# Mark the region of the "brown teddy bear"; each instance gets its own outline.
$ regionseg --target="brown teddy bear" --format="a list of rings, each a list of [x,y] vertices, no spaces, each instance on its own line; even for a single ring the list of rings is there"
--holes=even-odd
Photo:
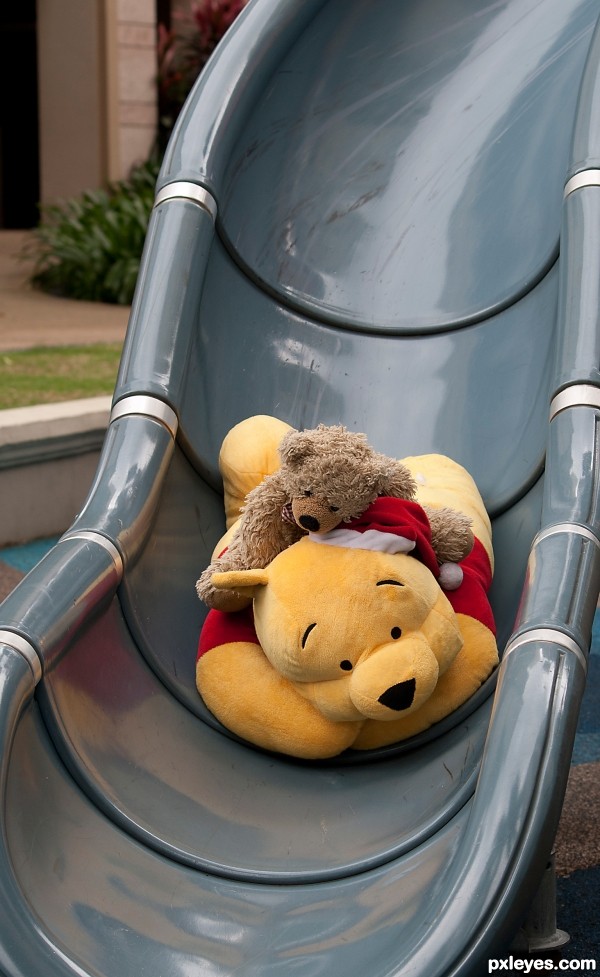
[[[373,450],[364,434],[352,432],[340,425],[328,426],[320,424],[317,428],[303,431],[290,429],[282,438],[277,449],[281,466],[248,493],[236,531],[227,548],[202,573],[196,585],[198,595],[209,607],[224,611],[238,611],[249,604],[248,593],[214,588],[212,581],[212,573],[234,570],[266,568],[280,552],[308,534],[325,534],[361,515],[376,498],[384,496],[411,501],[416,497],[416,484],[409,470],[400,462]],[[425,507],[430,522],[432,546],[439,563],[454,565],[469,553],[474,543],[469,517],[450,509]],[[452,573],[441,576],[449,588],[460,584],[460,572],[456,583]]]

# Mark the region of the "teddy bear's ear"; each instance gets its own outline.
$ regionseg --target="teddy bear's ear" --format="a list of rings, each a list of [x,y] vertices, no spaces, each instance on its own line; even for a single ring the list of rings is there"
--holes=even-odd
[[[214,587],[218,590],[248,591],[248,596],[260,586],[265,586],[268,581],[268,573],[266,569],[250,569],[246,570],[217,571],[211,576],[211,581]]]
[[[416,496],[417,485],[410,471],[401,463],[382,454],[376,454],[374,463],[378,471],[377,480],[377,489],[379,495],[409,500],[414,500]]]
[[[288,465],[293,466],[298,465],[317,451],[314,441],[314,432],[308,431],[300,431],[292,430],[285,435],[280,442],[278,450],[282,462]]]

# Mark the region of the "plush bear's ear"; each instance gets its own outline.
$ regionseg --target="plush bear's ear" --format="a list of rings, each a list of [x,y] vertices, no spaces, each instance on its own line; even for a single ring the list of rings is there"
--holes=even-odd
[[[417,485],[410,471],[401,463],[382,454],[375,454],[374,465],[377,472],[377,490],[379,495],[408,500],[414,500],[416,496]]]
[[[265,586],[268,581],[268,573],[266,569],[249,569],[247,570],[218,571],[212,574],[211,581],[214,587],[218,590],[234,590],[240,592],[248,591],[248,597],[261,586]]]
[[[292,430],[285,435],[280,442],[278,450],[282,462],[292,467],[299,465],[307,458],[315,454],[317,450],[314,441],[314,433],[310,431],[300,431]]]

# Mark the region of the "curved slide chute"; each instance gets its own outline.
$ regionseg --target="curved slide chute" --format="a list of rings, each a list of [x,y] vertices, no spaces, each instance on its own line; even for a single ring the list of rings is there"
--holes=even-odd
[[[600,40],[596,0],[470,0],[443,4],[430,0],[251,0],[206,67],[181,114],[162,167],[103,452],[87,501],[72,527],[0,607],[0,787],[3,811],[0,850],[0,972],[6,977],[288,977],[460,977],[481,977],[491,960],[527,946],[527,919],[549,859],[565,789],[600,581],[598,417],[599,413]],[[497,673],[454,715],[399,746],[311,765],[256,750],[225,731],[205,708],[194,686],[195,649],[204,614],[193,585],[225,528],[217,452],[234,424],[254,414],[272,414],[298,428],[337,422],[366,433],[376,449],[397,457],[440,451],[471,471],[492,518],[497,569],[491,594],[503,658]]]

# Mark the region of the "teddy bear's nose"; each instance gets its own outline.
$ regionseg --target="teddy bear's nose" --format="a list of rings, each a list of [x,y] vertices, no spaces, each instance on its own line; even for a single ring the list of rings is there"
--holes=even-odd
[[[301,526],[311,532],[318,532],[320,528],[320,524],[318,520],[314,517],[309,515],[303,515],[299,518],[299,522]]]

